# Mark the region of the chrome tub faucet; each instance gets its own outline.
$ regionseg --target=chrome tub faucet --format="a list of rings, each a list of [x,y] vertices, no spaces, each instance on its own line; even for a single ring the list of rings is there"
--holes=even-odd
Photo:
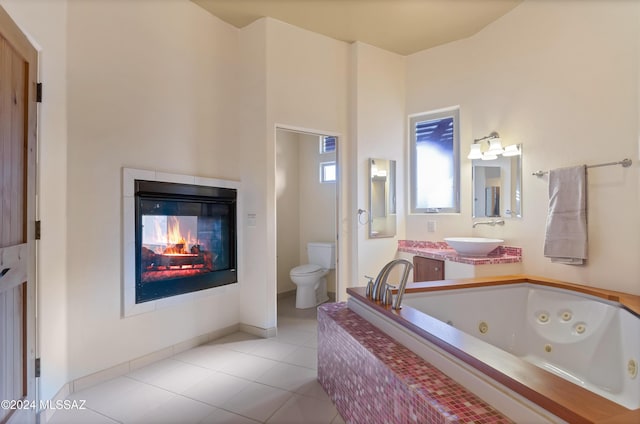
[[[414,265],[409,261],[405,259],[395,259],[385,265],[381,270],[375,280],[375,282],[369,277],[370,279],[367,285],[366,292],[368,297],[375,301],[381,301],[383,305],[392,305],[392,308],[397,310],[401,308],[401,303],[410,272]],[[405,265],[400,283],[397,289],[397,294],[394,302],[391,289],[396,288],[386,283],[391,270],[398,265]]]

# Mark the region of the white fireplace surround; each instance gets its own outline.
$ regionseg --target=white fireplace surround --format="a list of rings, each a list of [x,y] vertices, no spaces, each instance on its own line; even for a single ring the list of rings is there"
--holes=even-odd
[[[224,294],[229,286],[221,286],[137,304],[135,302],[135,180],[141,180],[187,184],[214,187],[229,188],[238,190],[238,194],[236,206],[237,237],[236,252],[242,252],[242,232],[239,218],[242,214],[242,208],[240,192],[240,183],[236,181],[224,180],[179,174],[175,174],[157,171],[128,168],[122,168],[122,249],[123,255],[122,262],[123,266],[122,291],[123,295],[122,306],[122,316],[127,317],[153,311],[207,296]],[[238,281],[241,276],[241,259],[239,254],[237,261]]]

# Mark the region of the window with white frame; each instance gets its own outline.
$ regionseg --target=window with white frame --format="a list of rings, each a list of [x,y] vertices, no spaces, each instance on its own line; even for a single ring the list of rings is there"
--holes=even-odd
[[[320,163],[320,181],[323,183],[332,182],[336,182],[336,164],[334,160],[329,162],[324,162]]]
[[[459,109],[456,108],[411,116],[409,120],[410,124],[411,188],[410,187],[411,213],[460,213],[460,199],[459,176],[460,172],[459,159]]]
[[[330,161],[325,161],[321,162],[319,167],[320,175],[320,182],[325,183],[336,182],[336,163],[335,159]],[[335,157],[336,145],[337,137],[333,136],[320,136],[320,151],[321,155],[326,155],[330,157]]]

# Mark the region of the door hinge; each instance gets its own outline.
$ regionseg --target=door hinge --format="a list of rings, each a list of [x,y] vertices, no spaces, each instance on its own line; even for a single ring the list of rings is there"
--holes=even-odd
[[[41,238],[41,221],[37,220],[36,222],[35,220],[35,240],[40,240]]]
[[[36,102],[38,103],[42,103],[42,83],[37,83],[36,86]]]
[[[35,361],[35,378],[40,378],[41,374],[41,360],[40,358],[36,358]]]

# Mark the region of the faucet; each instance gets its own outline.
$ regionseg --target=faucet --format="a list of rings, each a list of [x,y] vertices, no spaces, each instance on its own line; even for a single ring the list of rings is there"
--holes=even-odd
[[[474,228],[478,225],[489,225],[493,227],[493,226],[498,225],[504,225],[505,223],[504,219],[494,219],[496,220],[480,221],[474,222],[472,226]]]
[[[367,288],[367,295],[371,297],[372,300],[376,301],[380,300],[384,305],[388,305],[392,304],[392,308],[397,310],[401,308],[401,303],[402,299],[408,279],[409,272],[413,268],[413,264],[409,261],[405,259],[395,259],[385,265],[381,270],[375,280],[375,282],[369,281]],[[388,277],[392,269],[398,265],[404,265],[404,271],[399,285],[395,302],[392,301],[392,286],[388,285],[387,282]]]

